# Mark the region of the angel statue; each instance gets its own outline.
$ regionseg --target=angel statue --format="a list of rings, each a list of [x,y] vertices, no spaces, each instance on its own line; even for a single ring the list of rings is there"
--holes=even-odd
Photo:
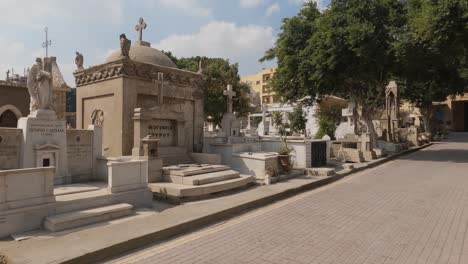
[[[128,58],[129,56],[130,49],[131,45],[131,41],[128,39],[127,38],[125,34],[121,34],[120,36],[120,40],[121,56]]]
[[[51,109],[52,105],[52,86],[51,63],[50,58],[43,58],[45,59],[36,58],[36,64],[32,66],[29,72],[27,79],[27,85],[28,91],[31,97],[30,110],[31,112],[35,111],[39,109]]]
[[[84,58],[82,54],[77,51],[74,53],[76,53],[75,62],[77,69],[79,70],[83,69]]]

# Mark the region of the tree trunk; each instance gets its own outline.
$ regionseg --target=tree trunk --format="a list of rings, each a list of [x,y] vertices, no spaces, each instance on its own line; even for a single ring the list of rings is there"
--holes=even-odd
[[[435,126],[434,128],[432,121],[433,123],[434,110],[432,106],[433,105],[429,106],[424,106],[420,107],[421,114],[423,115],[424,127],[426,133],[430,133],[433,135],[435,131]]]
[[[367,132],[369,133],[370,139],[370,150],[372,151],[373,149],[378,147],[377,141],[378,139],[377,133],[375,129],[374,123],[372,121],[372,110],[363,108],[362,111],[362,118],[366,124],[368,129]]]

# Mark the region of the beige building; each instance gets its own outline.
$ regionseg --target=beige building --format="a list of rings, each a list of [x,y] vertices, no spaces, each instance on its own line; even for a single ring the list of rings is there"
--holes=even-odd
[[[27,116],[29,113],[30,96],[29,95],[28,90],[25,84],[13,81],[7,80],[9,81],[0,81],[0,127],[7,127],[16,128],[18,119],[21,117]]]
[[[452,131],[461,132],[468,132],[468,93],[463,94],[465,95],[460,96],[450,97],[444,102],[433,103],[435,110],[435,116],[438,123],[447,129]]]
[[[271,105],[279,101],[275,94],[271,89],[269,83],[273,75],[277,68],[267,68],[255,74],[241,77],[241,81],[246,83],[250,85],[252,89],[260,95],[262,105]]]

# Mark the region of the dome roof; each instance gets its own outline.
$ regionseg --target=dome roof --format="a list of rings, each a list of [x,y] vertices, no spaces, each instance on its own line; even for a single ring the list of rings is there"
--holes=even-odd
[[[156,49],[152,48],[148,45],[143,45],[139,43],[134,44],[136,45],[131,46],[129,54],[130,59],[134,61],[150,64],[158,65],[173,68],[177,68],[174,62],[166,55],[162,52]],[[105,61],[106,63],[122,59],[121,54],[121,50],[119,49],[110,54]]]

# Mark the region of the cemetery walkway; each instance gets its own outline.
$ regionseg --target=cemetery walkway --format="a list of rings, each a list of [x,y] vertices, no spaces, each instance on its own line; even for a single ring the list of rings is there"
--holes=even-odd
[[[297,264],[308,263],[335,264],[356,263],[379,263],[383,264],[404,263],[468,263],[468,134],[451,134],[449,142],[437,143],[430,147],[369,170],[348,177],[333,184],[299,195],[218,225],[179,238],[166,243],[147,247],[116,260],[115,263],[237,263],[292,263]]]

